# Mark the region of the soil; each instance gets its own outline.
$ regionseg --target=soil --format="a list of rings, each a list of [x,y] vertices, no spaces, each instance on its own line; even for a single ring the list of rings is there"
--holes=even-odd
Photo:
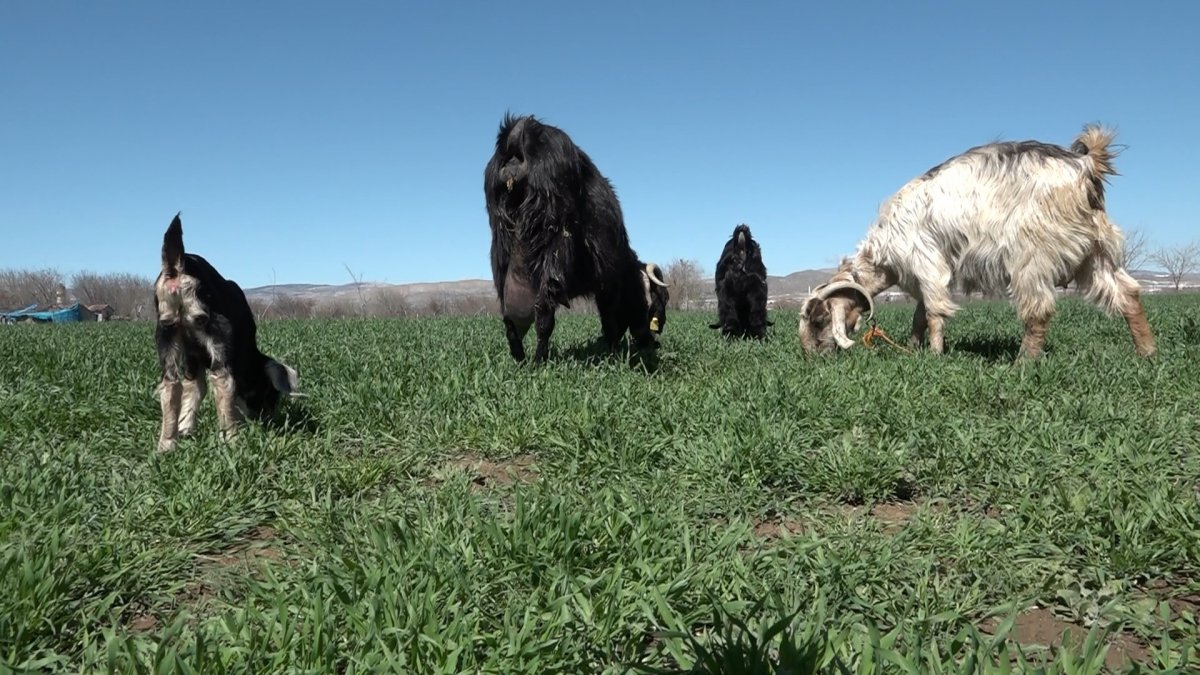
[[[897,534],[917,513],[919,505],[909,502],[905,503],[888,503],[878,504],[873,507],[869,514],[881,522],[885,533],[890,535]]]
[[[1170,609],[1169,620],[1174,621],[1179,619],[1186,613],[1194,617],[1200,617],[1200,589],[1195,589],[1194,582],[1190,582],[1185,578],[1177,578],[1173,579],[1156,579],[1145,584],[1145,594],[1160,602],[1165,602]],[[1182,593],[1177,593],[1178,588],[1186,588]]]
[[[238,565],[253,569],[257,560],[264,559],[276,562],[283,560],[283,554],[278,547],[280,536],[274,528],[267,526],[259,526],[247,532],[241,541],[218,555],[201,557],[202,562],[200,567],[219,568],[227,568]]]
[[[528,455],[520,455],[501,460],[494,460],[471,455],[465,455],[449,463],[449,467],[468,472],[472,477],[472,489],[479,490],[491,487],[506,487],[517,483],[526,484],[535,482],[538,476],[538,470],[533,457]]]
[[[126,624],[130,631],[143,633],[156,631],[159,626],[159,622],[156,616],[152,614],[143,614],[134,618]]]
[[[769,540],[779,539],[785,535],[794,535],[803,533],[806,529],[802,522],[793,518],[772,518],[754,521],[753,531],[756,536]]]
[[[275,528],[268,526],[258,526],[246,532],[233,545],[219,552],[195,556],[194,579],[183,586],[174,596],[174,607],[179,608],[188,608],[192,615],[191,622],[195,622],[197,614],[202,614],[211,605],[223,586],[222,578],[253,576],[259,574],[258,565],[259,561],[285,562],[285,556],[283,552],[284,538]],[[144,633],[155,632],[163,625],[158,613],[143,610],[124,624],[130,631]]]
[[[1087,637],[1088,629],[1055,616],[1050,610],[1034,607],[1017,616],[1008,638],[1024,647],[1032,646],[1059,647],[1065,630],[1072,645],[1080,646]],[[1146,663],[1150,658],[1150,651],[1133,636],[1128,634],[1117,634],[1109,637],[1109,647],[1104,662],[1109,669],[1119,669],[1133,662]],[[992,618],[985,621],[980,627],[981,632],[993,635],[1001,620]]]

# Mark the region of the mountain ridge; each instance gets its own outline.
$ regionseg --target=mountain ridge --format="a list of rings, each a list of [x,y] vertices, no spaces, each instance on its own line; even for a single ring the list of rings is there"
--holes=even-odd
[[[315,301],[361,297],[368,298],[380,291],[398,291],[406,300],[420,302],[435,298],[446,299],[485,297],[495,297],[494,285],[490,279],[462,279],[454,280],[393,284],[381,282],[354,282],[342,284],[323,284],[293,283],[269,285],[243,289],[249,300],[267,300],[279,296],[303,298]],[[808,294],[811,288],[825,282],[834,273],[834,267],[798,270],[785,275],[768,275],[768,287],[771,298],[801,297]],[[1165,273],[1143,270],[1130,272],[1149,293],[1171,288]],[[711,297],[715,295],[711,276],[705,276],[701,292],[701,297]],[[1192,274],[1185,278],[1185,285],[1191,287],[1200,286],[1200,275]]]

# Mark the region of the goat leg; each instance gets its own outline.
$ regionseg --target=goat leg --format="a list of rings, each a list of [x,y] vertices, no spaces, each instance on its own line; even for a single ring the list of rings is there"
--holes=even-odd
[[[179,416],[178,435],[187,436],[194,430],[199,409],[206,392],[206,383],[204,373],[200,372],[189,378],[185,378],[182,382],[182,392],[181,411]]]
[[[923,300],[918,301],[913,317],[912,329],[909,342],[912,349],[916,350],[921,348],[925,342],[929,325],[926,307]]]
[[[239,411],[235,397],[236,396],[234,379],[232,374],[226,366],[214,367],[208,374],[208,378],[212,386],[214,399],[216,404],[221,440],[227,442],[231,441],[237,436],[237,426],[240,420]]]
[[[513,319],[505,317],[503,320],[506,332],[506,336],[511,355],[514,360],[518,362],[523,362],[526,357],[523,341],[525,335],[529,327],[528,323],[524,327],[518,326]]]
[[[161,426],[158,447],[159,451],[164,452],[172,450],[175,446],[178,431],[180,408],[182,393],[182,385],[177,379],[173,380],[164,377],[158,386],[159,391],[161,410]]]
[[[1048,328],[1049,318],[1029,319],[1025,325],[1025,331],[1020,351],[1017,361],[1037,359],[1042,353]]]
[[[1156,352],[1155,340],[1150,326],[1146,318],[1143,305],[1137,293],[1128,293],[1126,307],[1124,314],[1132,336],[1136,352],[1140,357],[1152,357]]]
[[[535,308],[535,328],[537,343],[533,361],[537,363],[543,363],[548,359],[550,339],[555,327],[555,305],[549,301],[542,301]]]

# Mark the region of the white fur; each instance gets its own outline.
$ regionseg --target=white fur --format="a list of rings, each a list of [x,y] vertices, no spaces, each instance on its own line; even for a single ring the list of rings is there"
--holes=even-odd
[[[1055,288],[1074,280],[1089,299],[1109,314],[1127,313],[1140,288],[1122,265],[1123,236],[1107,217],[1101,202],[1097,208],[1094,184],[1106,174],[1115,173],[1109,165],[1111,132],[1089,126],[1073,147],[1087,146],[1087,154],[1056,152],[1006,152],[1003,143],[977,147],[953,158],[930,172],[910,181],[884,203],[853,258],[844,262],[835,279],[857,281],[872,297],[894,284],[923,302],[929,316],[946,318],[960,309],[951,297],[952,284],[995,292],[1007,290],[1021,319],[1028,323],[1048,320],[1055,310]]]
[[[1053,312],[1056,285],[1076,280],[1107,313],[1123,311],[1126,289],[1137,284],[1121,267],[1122,235],[1102,211],[1090,209],[1086,190],[1092,168],[1089,156],[1073,159],[1052,157],[1018,156],[1007,171],[995,172],[994,149],[987,147],[954,159],[929,179],[924,176],[911,181],[881,207],[879,216],[858,248],[854,263],[868,262],[895,279],[895,283],[915,297],[924,299],[929,313],[949,317],[959,309],[949,295],[953,280],[987,291],[1009,290],[1023,320],[1044,318]],[[1079,279],[1076,275],[1091,262],[1090,274]]]

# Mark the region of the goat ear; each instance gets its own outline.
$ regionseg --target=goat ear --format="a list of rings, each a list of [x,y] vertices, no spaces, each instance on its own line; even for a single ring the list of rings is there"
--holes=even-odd
[[[180,213],[177,213],[164,235],[162,254],[162,268],[167,277],[174,277],[182,271],[184,251]]]
[[[286,396],[302,396],[298,392],[298,374],[296,370],[287,365],[269,358],[265,365],[266,374],[277,391]]]

